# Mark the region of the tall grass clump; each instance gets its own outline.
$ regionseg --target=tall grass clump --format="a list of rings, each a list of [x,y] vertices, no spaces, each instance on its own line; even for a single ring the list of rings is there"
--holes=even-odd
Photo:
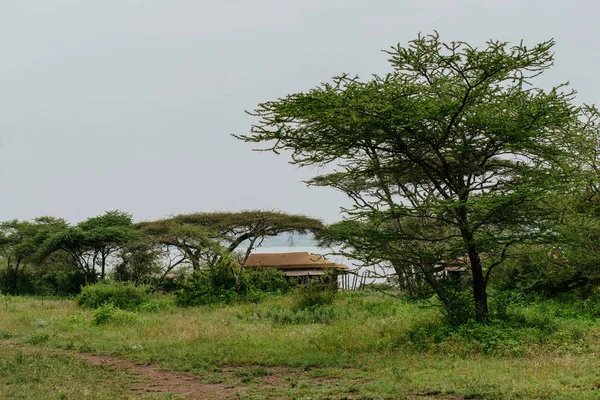
[[[345,317],[349,314],[347,307],[343,307],[333,304],[338,291],[336,284],[320,279],[314,278],[304,285],[296,281],[296,286],[291,290],[291,294],[286,300],[285,304],[272,305],[258,310],[253,310],[250,319],[268,320],[273,323],[281,325],[304,324],[322,323],[327,324]]]
[[[118,308],[112,304],[108,303],[101,306],[94,311],[92,318],[92,325],[117,324],[126,324],[131,322],[135,320],[136,313]]]
[[[327,324],[340,319],[349,315],[348,310],[343,308],[339,308],[332,305],[322,306],[317,308],[297,309],[293,309],[282,307],[273,307],[258,311],[254,315],[255,318],[268,320],[274,324],[281,325],[310,324]]]
[[[127,282],[108,281],[100,283],[84,286],[76,299],[79,306],[90,308],[98,308],[104,305],[111,305],[117,308],[125,310],[130,309],[136,309],[143,304],[150,300],[150,286],[146,285],[137,285]]]

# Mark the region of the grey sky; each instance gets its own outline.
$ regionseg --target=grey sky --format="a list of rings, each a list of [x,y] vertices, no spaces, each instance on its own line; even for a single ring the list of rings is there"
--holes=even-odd
[[[570,81],[582,103],[600,101],[600,51],[599,2],[578,0],[427,0],[352,1],[280,0],[0,0],[0,186],[2,190],[0,220],[52,215],[76,221],[116,208],[132,213],[137,220],[160,218],[173,213],[260,208],[303,213],[333,222],[339,218],[338,209],[346,201],[342,195],[328,189],[307,188],[300,181],[315,172],[287,165],[287,158],[250,151],[251,147],[232,138],[230,133],[245,133],[254,120],[243,113],[260,102],[310,88],[342,72],[357,73],[363,77],[387,71],[386,57],[380,50],[415,38],[418,32],[439,31],[444,40],[465,40],[478,45],[490,38],[534,44],[552,37],[556,38],[556,66],[544,78],[543,85]]]

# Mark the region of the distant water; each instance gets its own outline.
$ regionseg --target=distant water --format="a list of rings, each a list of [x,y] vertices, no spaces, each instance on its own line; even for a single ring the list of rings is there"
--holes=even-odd
[[[296,234],[291,236],[287,235],[281,235],[274,237],[267,237],[262,241],[261,247],[269,248],[288,247],[316,247],[317,243],[312,234],[306,235],[300,235]]]

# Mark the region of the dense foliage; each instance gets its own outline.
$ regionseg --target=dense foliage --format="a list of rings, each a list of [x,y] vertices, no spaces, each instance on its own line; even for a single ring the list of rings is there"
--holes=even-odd
[[[124,282],[103,282],[101,283],[87,285],[82,288],[81,292],[77,297],[77,301],[78,305],[89,308],[98,308],[106,305],[110,305],[120,309],[134,309],[138,307],[149,300],[149,293],[150,287],[143,285],[136,285],[132,283]]]
[[[183,282],[180,289],[175,292],[175,304],[182,306],[192,306],[223,303],[228,304],[238,302],[253,302],[261,300],[265,294],[284,294],[289,288],[288,282],[281,271],[272,269],[252,270],[244,275],[240,286],[236,279],[235,270],[231,268],[231,261],[226,259],[209,269],[196,271]]]
[[[445,262],[454,260],[468,267],[475,315],[481,320],[488,317],[487,288],[494,269],[503,264],[516,244],[547,240],[546,235],[560,218],[548,204],[558,196],[580,189],[583,182],[579,180],[586,148],[594,147],[597,132],[598,114],[594,107],[574,105],[574,93],[563,84],[547,90],[533,86],[534,79],[552,66],[554,41],[546,41],[531,47],[490,40],[481,49],[464,42],[443,42],[437,34],[421,36],[404,46],[398,45],[387,52],[392,71],[367,81],[345,74],[310,90],[260,104],[252,114],[259,118],[249,134],[235,136],[247,142],[262,144],[276,153],[291,154],[292,162],[302,167],[328,166],[308,184],[336,188],[353,200],[353,207],[344,210],[346,221],[332,229],[329,242],[344,245],[344,253],[367,264],[387,263],[402,277],[418,274],[445,302],[449,295],[437,285]]]

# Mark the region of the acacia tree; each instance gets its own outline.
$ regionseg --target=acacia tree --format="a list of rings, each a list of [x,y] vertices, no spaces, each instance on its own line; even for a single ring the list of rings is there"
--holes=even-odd
[[[23,221],[13,220],[0,223],[0,253],[6,265],[6,273],[5,278],[7,282],[4,282],[2,286],[4,286],[8,292],[15,293],[17,289],[19,275],[25,267],[27,259],[31,254],[29,243],[34,233],[35,225],[28,221]]]
[[[0,223],[0,255],[4,260],[6,264],[6,281],[3,285],[10,292],[17,293],[19,279],[28,264],[38,264],[38,259],[37,255],[39,247],[44,240],[55,232],[66,227],[66,223],[64,220],[50,217],[41,217],[31,221],[25,221],[13,220]]]
[[[246,242],[244,255],[235,263],[230,263],[231,271],[235,278],[236,288],[240,288],[243,274],[245,261],[255,247],[259,246],[264,238],[284,234],[305,234],[310,232],[314,233],[322,229],[323,225],[320,220],[301,215],[295,215],[274,211],[249,210],[238,212],[209,212],[178,215],[168,219],[140,223],[136,226],[147,234],[155,243],[166,247],[164,253],[168,261],[165,274],[177,266],[186,263],[191,265],[194,270],[210,269],[223,259],[234,260],[227,256],[235,251],[239,246]]]
[[[158,245],[145,235],[140,235],[138,239],[125,245],[119,252],[120,261],[114,268],[113,275],[116,280],[123,281],[131,281],[137,283],[144,283],[152,281],[157,277],[163,282],[166,276],[177,264],[173,266],[171,265],[163,269],[162,261],[163,251],[162,246]]]
[[[158,247],[166,262],[163,268],[162,278],[163,278],[178,266],[183,265],[191,265],[194,270],[200,270],[204,261],[208,260],[214,253],[214,249],[217,244],[210,236],[204,228],[182,223],[172,218],[153,221],[136,223],[136,228],[145,234],[148,238],[150,244],[149,248],[154,250]]]
[[[532,87],[531,81],[553,65],[552,40],[529,47],[491,40],[481,49],[462,42],[443,43],[437,34],[420,36],[405,46],[398,45],[387,51],[393,72],[365,81],[344,74],[305,93],[298,93],[260,104],[252,114],[260,119],[248,135],[233,135],[242,141],[265,144],[262,150],[291,151],[292,163],[302,166],[329,166],[328,173],[314,177],[309,184],[336,188],[347,194],[355,204],[344,212],[347,218],[386,228],[380,236],[380,247],[414,243],[459,243],[470,267],[475,312],[478,319],[486,319],[488,312],[486,287],[492,270],[504,261],[512,244],[534,237],[543,230],[535,224],[544,220],[540,203],[554,191],[566,190],[569,178],[563,167],[569,163],[570,149],[585,127],[579,118],[583,110],[573,105],[574,94],[563,85],[547,90]],[[428,225],[441,225],[443,234],[433,236],[408,227],[424,221]],[[437,246],[431,259],[440,258]],[[426,254],[428,246],[422,246],[421,254]]]
[[[249,210],[238,212],[225,212],[199,213],[176,216],[174,220],[184,224],[190,225],[206,230],[223,248],[216,246],[212,249],[220,249],[219,253],[215,252],[211,262],[216,262],[222,259],[224,255],[235,251],[242,243],[246,243],[246,250],[237,263],[229,263],[235,278],[236,290],[240,288],[246,260],[254,249],[259,246],[266,237],[284,234],[292,235],[297,234],[317,233],[324,227],[320,220],[302,215],[296,215],[275,211]]]
[[[74,226],[65,225],[63,229],[58,230],[44,240],[38,252],[40,258],[42,259],[60,251],[68,254],[84,275],[88,282],[95,282],[99,276],[101,280],[105,278],[109,261],[123,246],[135,240],[138,232],[134,229],[131,215],[114,209],[99,216],[90,218]]]

